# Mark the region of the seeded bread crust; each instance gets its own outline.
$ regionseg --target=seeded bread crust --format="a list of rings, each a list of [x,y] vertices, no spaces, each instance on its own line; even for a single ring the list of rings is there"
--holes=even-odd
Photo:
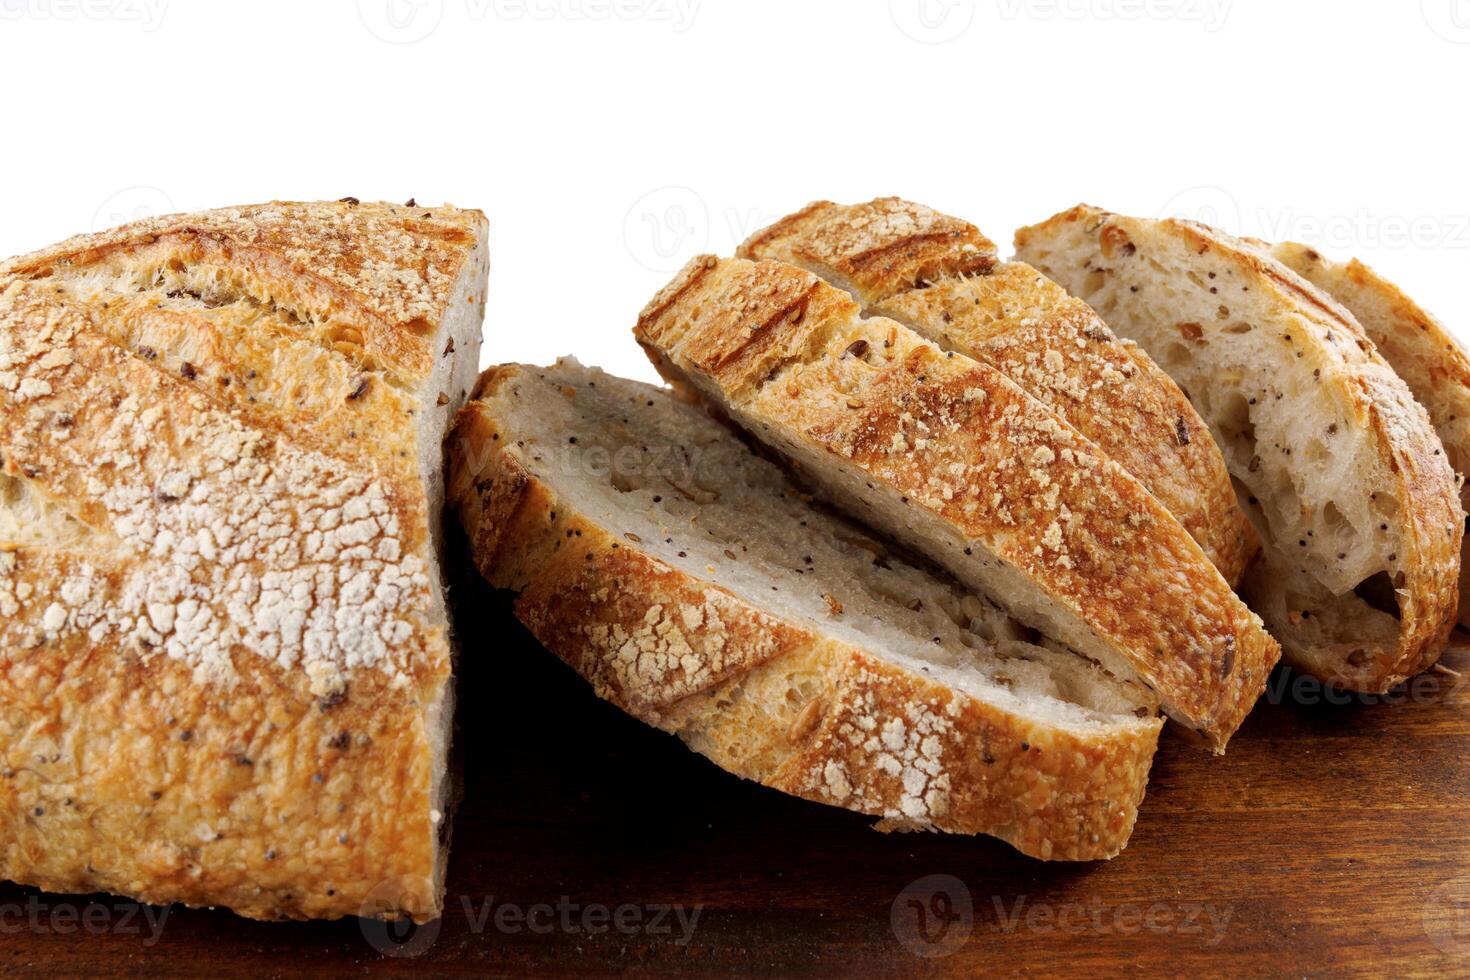
[[[1237,501],[1225,463],[1208,430],[1178,386],[1133,342],[1119,340],[1092,309],[1026,264],[997,262],[994,246],[973,225],[896,197],[850,206],[818,201],[750,237],[736,254],[748,259],[775,259],[797,265],[852,293],[867,314],[894,318],[940,346],[990,364],[1055,411],[1147,486],[1187,529],[1233,588],[1259,549],[1259,540]]]
[[[1388,495],[1397,502],[1396,516],[1384,521],[1396,544],[1392,557],[1398,616],[1392,619],[1376,607],[1396,601],[1393,595],[1377,597],[1376,605],[1353,593],[1330,590],[1297,565],[1289,542],[1267,541],[1263,559],[1248,576],[1243,590],[1295,665],[1331,683],[1356,690],[1382,692],[1429,667],[1438,659],[1456,619],[1463,524],[1457,481],[1425,411],[1386,362],[1349,311],[1260,248],[1192,221],[1134,219],[1081,205],[1016,234],[1017,252],[1097,307],[1117,331],[1129,332],[1122,315],[1112,316],[1101,292],[1147,266],[1154,243],[1230,271],[1231,287],[1253,304],[1268,304],[1261,344],[1275,344],[1296,371],[1310,369],[1327,394],[1346,408],[1337,424],[1369,442],[1376,468],[1386,474]],[[1179,323],[1182,344],[1208,339],[1205,324]],[[1266,371],[1250,383],[1274,385],[1276,371]],[[1230,463],[1237,479],[1248,486],[1251,474]],[[1168,357],[1154,350],[1155,359],[1168,368]],[[1215,432],[1222,443],[1231,435]]]
[[[450,442],[450,499],[468,533],[477,566],[494,586],[519,591],[515,612],[538,639],[591,683],[597,694],[651,725],[679,735],[688,745],[730,772],[799,797],[885,818],[880,829],[915,828],[998,836],[1028,855],[1053,861],[1111,858],[1126,845],[1144,789],[1161,721],[1151,716],[1093,732],[1071,730],[1009,712],[743,600],[726,589],[649,555],[640,542],[574,507],[519,449],[513,401],[538,397],[575,398],[585,380],[568,372],[511,365],[486,371]],[[672,403],[670,393],[597,374],[599,381],[643,391],[650,402]],[[797,679],[813,691],[808,701],[794,704],[790,694]]]
[[[1272,255],[1348,309],[1395,372],[1407,384],[1417,401],[1425,407],[1454,469],[1460,477],[1461,509],[1470,509],[1470,490],[1464,479],[1470,472],[1470,356],[1441,322],[1392,283],[1355,258],[1346,263],[1332,261],[1304,244],[1284,243],[1273,247]],[[1470,629],[1470,554],[1462,543],[1458,622]]]
[[[0,776],[0,877],[63,892],[111,891],[151,902],[227,907],[256,919],[337,917],[369,911],[432,919],[441,908],[448,721],[452,714],[451,653],[435,548],[442,477],[420,468],[428,446],[437,460],[445,427],[473,379],[486,274],[484,218],[478,212],[345,203],[273,204],[156,219],[71,241],[0,265]]]
[[[1157,691],[1168,712],[1218,752],[1249,711],[1280,651],[1181,526],[1141,484],[1052,412],[990,366],[941,349],[892,319],[862,319],[852,298],[807,272],[776,261],[719,260],[706,255],[693,260],[642,312],[634,332],[664,376],[691,388],[789,457],[803,455],[803,474],[843,506],[932,559],[1048,635]]]

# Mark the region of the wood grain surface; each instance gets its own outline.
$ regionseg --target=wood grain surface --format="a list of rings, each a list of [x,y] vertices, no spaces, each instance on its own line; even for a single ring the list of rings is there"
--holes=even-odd
[[[994,840],[874,832],[864,817],[789,798],[733,777],[607,705],[514,624],[507,601],[465,576],[456,591],[462,646],[458,748],[465,795],[456,813],[446,916],[406,937],[365,921],[267,924],[208,909],[142,909],[108,896],[57,896],[0,884],[0,973],[120,976],[438,975],[593,976],[612,974],[858,976],[1086,975],[1132,971],[1165,974],[1470,976],[1470,679],[1432,672],[1382,700],[1334,695],[1284,670],[1221,760],[1166,734],[1132,843],[1112,862],[1083,866],[1035,863]],[[1445,665],[1470,676],[1470,650],[1456,649]]]

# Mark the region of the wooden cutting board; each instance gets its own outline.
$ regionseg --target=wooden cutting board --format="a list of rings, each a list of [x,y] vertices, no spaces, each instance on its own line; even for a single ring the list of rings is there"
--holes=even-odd
[[[1112,862],[1084,866],[1032,862],[992,839],[873,832],[867,818],[792,799],[735,778],[605,704],[515,624],[506,601],[469,579],[457,589],[462,651],[458,740],[465,790],[455,821],[446,914],[438,924],[404,938],[362,921],[266,924],[204,909],[139,910],[108,896],[56,896],[0,884],[0,971],[152,977],[171,974],[259,977],[314,971],[424,975],[459,972],[500,975],[716,974],[905,976],[993,974],[1082,975],[1131,971],[1162,974],[1470,976],[1470,680],[1433,672],[1388,699],[1343,698],[1283,671],[1222,759],[1202,754],[1166,732],[1132,844]],[[1470,676],[1470,650],[1455,650],[1445,665]]]

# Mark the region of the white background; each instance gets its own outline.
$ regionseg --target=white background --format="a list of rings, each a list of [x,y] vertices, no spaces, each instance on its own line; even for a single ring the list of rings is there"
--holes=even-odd
[[[1004,247],[1014,229],[1083,200],[1120,212],[1201,216],[1238,233],[1308,241],[1337,256],[1357,255],[1397,279],[1465,338],[1470,337],[1470,205],[1466,97],[1470,92],[1470,0],[648,0],[0,0],[0,72],[6,91],[1,169],[9,195],[0,253],[13,254],[140,215],[274,199],[375,198],[480,207],[492,218],[492,286],[485,361],[545,361],[563,353],[643,378],[654,376],[628,334],[639,308],[687,257],[704,250],[729,253],[747,233],[816,197],[849,202],[898,193],[970,219]]]

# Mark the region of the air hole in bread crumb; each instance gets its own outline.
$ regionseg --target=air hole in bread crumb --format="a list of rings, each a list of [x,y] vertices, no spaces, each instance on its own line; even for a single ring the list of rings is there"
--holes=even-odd
[[[1397,596],[1392,579],[1387,571],[1380,571],[1367,579],[1354,588],[1353,593],[1374,609],[1392,616],[1397,620],[1400,616]]]

